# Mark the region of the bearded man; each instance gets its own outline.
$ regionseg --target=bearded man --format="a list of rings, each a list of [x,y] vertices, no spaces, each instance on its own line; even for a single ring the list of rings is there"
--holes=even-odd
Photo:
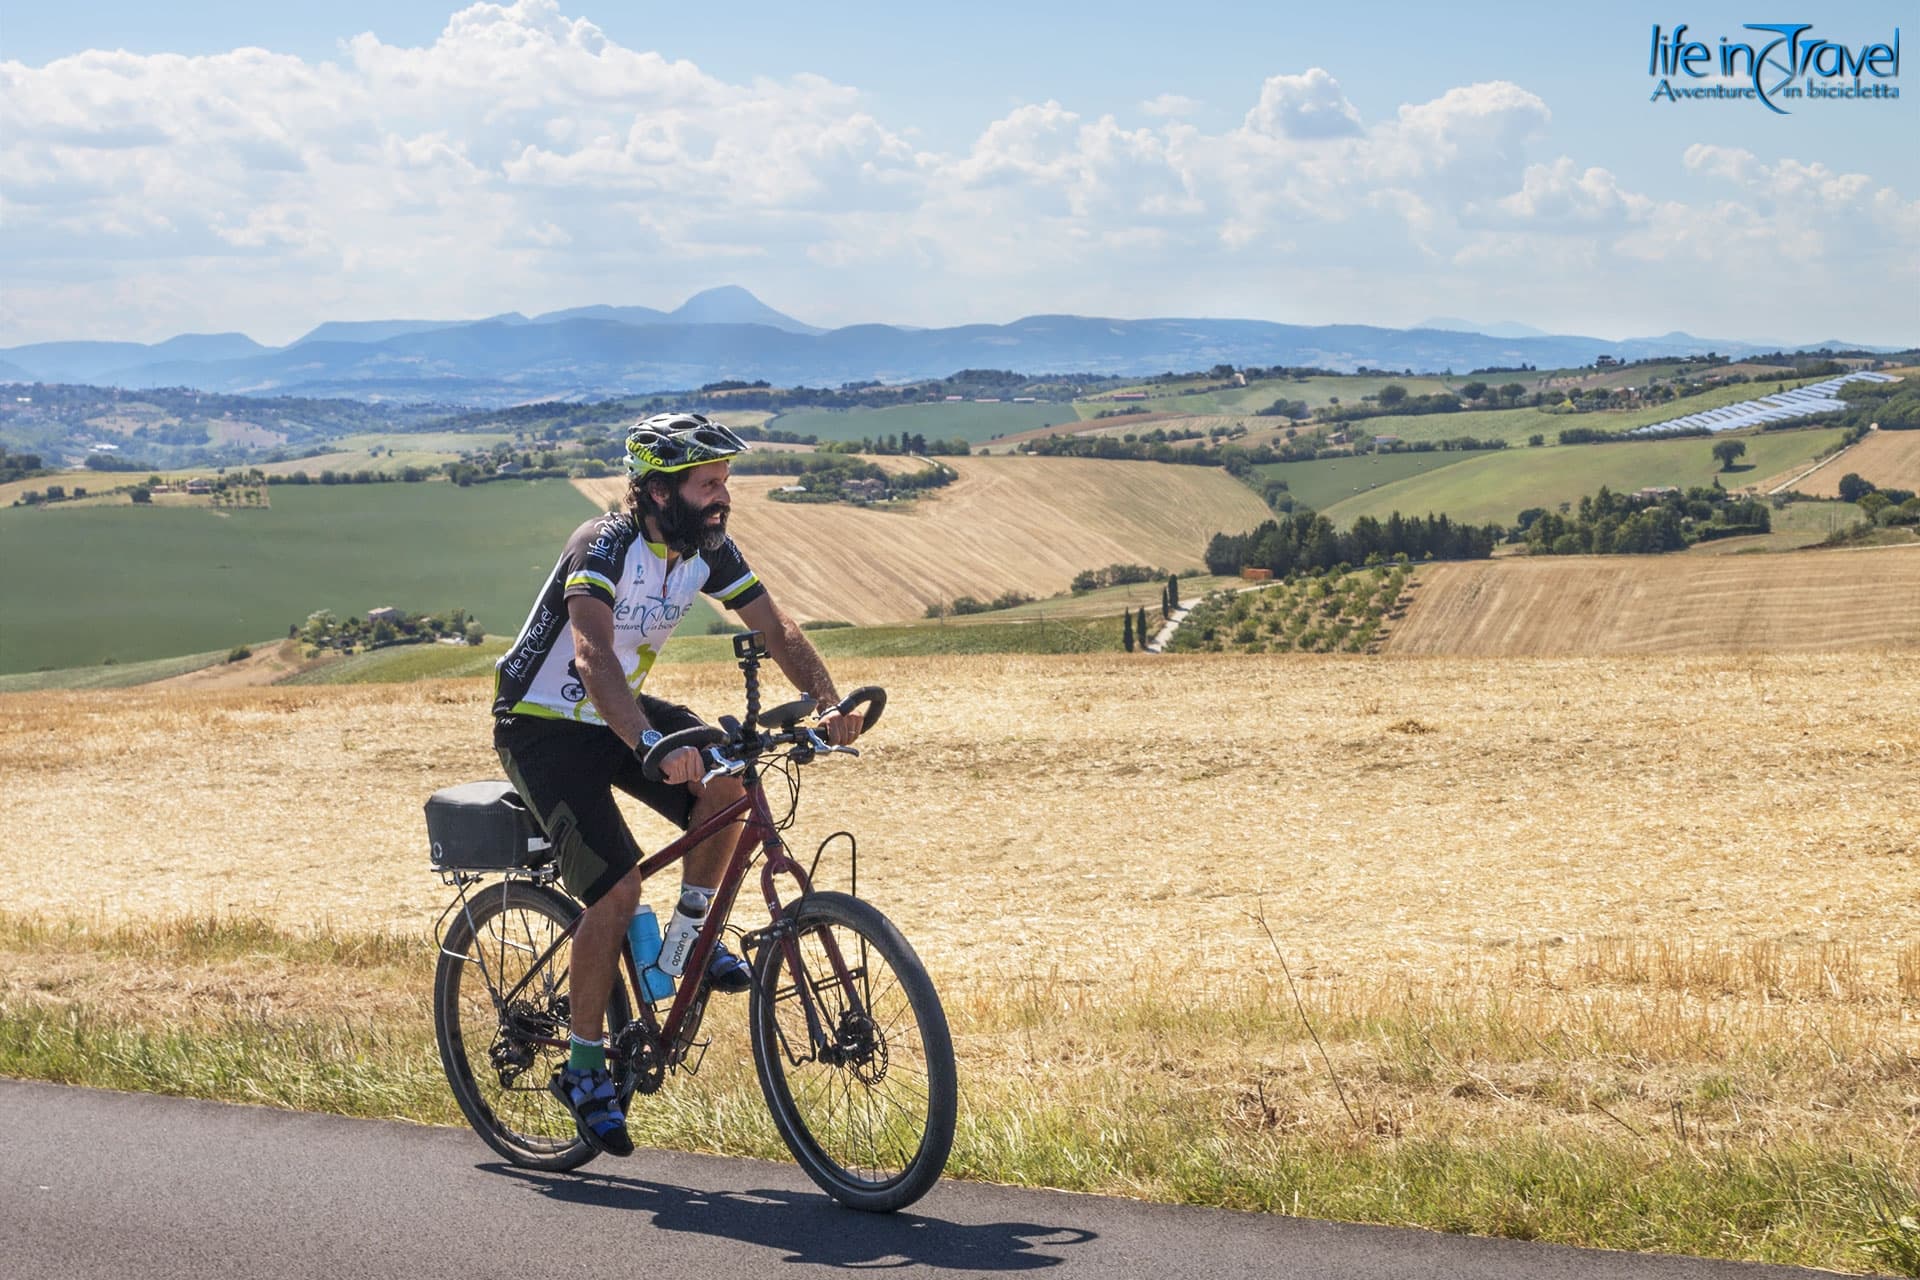
[[[630,484],[625,509],[588,521],[573,533],[512,647],[496,665],[494,742],[507,774],[551,841],[562,883],[587,907],[571,944],[571,1057],[550,1084],[591,1146],[622,1156],[633,1150],[606,1061],[604,1015],[626,929],[641,898],[640,850],[615,803],[612,789],[624,790],[684,830],[721,811],[744,793],[732,776],[702,785],[703,757],[690,747],[666,756],[660,783],[644,777],[640,760],[663,736],[704,723],[688,708],[644,694],[641,686],[672,632],[702,593],[721,603],[764,637],[769,654],[794,686],[828,709],[816,730],[833,745],[848,745],[861,731],[861,716],[831,709],[840,699],[819,655],[799,627],[777,606],[727,533],[729,461],[749,447],[735,433],[699,414],[657,414],[632,427],[625,443]],[[682,891],[712,899],[738,835],[731,826],[697,846],[684,858]],[[752,984],[745,962],[723,945],[716,948],[703,980],[714,990],[740,993]]]

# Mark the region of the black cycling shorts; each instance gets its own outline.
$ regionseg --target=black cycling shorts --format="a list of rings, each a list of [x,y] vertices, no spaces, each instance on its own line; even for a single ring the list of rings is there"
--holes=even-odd
[[[689,786],[649,781],[643,776],[638,758],[611,729],[595,724],[522,715],[497,717],[493,743],[510,780],[541,824],[554,847],[561,879],[568,891],[591,907],[638,863],[642,854],[612,796],[616,786],[685,830],[695,798]],[[640,706],[652,727],[666,735],[705,723],[687,707],[641,694]]]

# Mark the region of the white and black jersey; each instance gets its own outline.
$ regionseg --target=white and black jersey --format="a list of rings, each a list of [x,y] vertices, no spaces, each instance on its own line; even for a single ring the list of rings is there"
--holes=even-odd
[[[587,522],[574,532],[514,643],[496,665],[495,716],[521,715],[604,724],[586,693],[575,664],[575,649],[566,600],[583,594],[606,602],[614,612],[615,651],[630,689],[635,697],[668,638],[701,592],[736,610],[766,592],[730,537],[720,548],[670,562],[666,546],[648,541],[630,515],[614,512]]]

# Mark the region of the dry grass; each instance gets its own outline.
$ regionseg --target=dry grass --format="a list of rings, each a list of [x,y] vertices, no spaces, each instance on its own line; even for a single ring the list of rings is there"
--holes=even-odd
[[[1080,459],[971,457],[947,459],[961,478],[898,510],[774,503],[766,493],[785,478],[744,475],[733,480],[733,528],[750,563],[766,578],[780,603],[800,618],[833,618],[863,624],[922,618],[928,605],[968,595],[988,600],[1011,589],[1042,598],[1065,590],[1078,571],[1119,563],[1146,563],[1183,572],[1195,569],[1207,540],[1218,531],[1249,529],[1271,515],[1257,496],[1220,469]],[[614,500],[625,481],[578,482],[597,504]]]
[[[1841,478],[1850,473],[1857,474],[1878,487],[1920,491],[1920,431],[1872,431],[1831,465],[1822,468],[1794,487],[1797,491],[1816,497],[1838,498]]]
[[[1863,971],[1893,975],[1903,943],[1920,819],[1920,674],[1904,655],[1591,660],[1350,660],[1298,657],[1145,660],[1122,657],[866,660],[837,673],[843,683],[886,683],[895,696],[867,759],[814,768],[797,843],[844,824],[865,835],[863,884],[950,971],[978,973],[980,938],[1009,971],[1044,971],[1065,954],[1088,983],[1153,969],[1136,930],[1180,920],[1204,969],[1226,974],[1259,957],[1247,915],[1258,901],[1327,975],[1382,977],[1557,939],[1621,937],[1719,946],[1853,944]],[[405,686],[11,695],[0,699],[0,815],[15,838],[0,853],[13,909],[123,917],[236,911],[288,922],[405,930],[431,916],[443,894],[426,870],[420,803],[437,786],[499,773],[489,745],[484,681]],[[666,667],[654,673],[659,692],[719,714],[739,700],[730,667]],[[664,835],[656,819],[637,819],[644,844]]]
[[[861,835],[860,891],[896,919],[929,963],[955,1021],[967,1092],[957,1174],[1589,1242],[1861,1266],[1872,1197],[1918,1184],[1920,951],[1910,920],[1920,881],[1920,672],[1906,652],[1849,654],[1596,659],[1064,658],[866,660],[835,674],[894,694],[865,758],[812,769],[796,846],[843,825]],[[0,697],[0,820],[18,837],[0,850],[11,915],[0,922],[0,1003],[27,1027],[200,1028],[209,1039],[324,1026],[333,1010],[405,1059],[395,1096],[303,1103],[450,1119],[425,1053],[425,936],[447,894],[427,872],[419,804],[431,788],[493,773],[483,683]],[[757,1095],[736,1054],[647,1109],[662,1136],[720,1150],[758,1150]],[[730,668],[664,666],[652,683],[714,714],[737,701]],[[150,921],[243,920],[238,944]],[[1283,955],[1332,1064],[1319,1059],[1279,967]],[[731,1008],[719,1021],[720,1050],[745,1043]],[[367,1077],[357,1040],[339,1075]],[[630,807],[646,845],[667,834]]]
[[[1406,616],[1392,630],[1386,650],[1401,655],[1537,656],[1683,653],[1832,651],[1861,648],[1920,649],[1920,548],[1893,547],[1851,552],[1809,551],[1760,556],[1532,557],[1428,566],[1417,574]]]

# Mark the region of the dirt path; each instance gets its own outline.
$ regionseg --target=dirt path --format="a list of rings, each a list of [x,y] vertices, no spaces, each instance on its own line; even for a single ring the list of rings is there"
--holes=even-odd
[[[220,690],[270,686],[287,675],[310,668],[317,663],[302,657],[300,641],[290,639],[254,645],[252,655],[236,662],[227,662],[150,683],[147,688],[169,690]]]

